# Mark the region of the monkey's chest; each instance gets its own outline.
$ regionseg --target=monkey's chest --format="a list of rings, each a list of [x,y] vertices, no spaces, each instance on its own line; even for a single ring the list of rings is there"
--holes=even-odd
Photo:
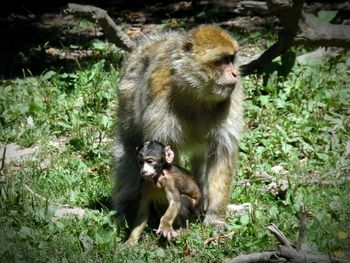
[[[157,188],[152,194],[151,198],[152,202],[152,204],[154,207],[158,215],[163,215],[167,209],[169,205],[169,203],[165,193],[164,189],[159,189]]]

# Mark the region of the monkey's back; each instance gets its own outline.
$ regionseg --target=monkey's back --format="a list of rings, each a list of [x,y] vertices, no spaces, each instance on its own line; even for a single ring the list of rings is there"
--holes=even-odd
[[[178,32],[168,32],[170,33],[157,34],[146,36],[139,41],[137,47],[133,50],[124,63],[123,78],[119,85],[119,91],[123,94],[124,92],[129,93],[134,93],[143,89],[143,87],[148,85],[147,80],[155,67],[156,67],[170,59],[169,54],[179,46],[179,41],[182,37],[182,34]]]
[[[161,34],[145,37],[140,41],[135,49],[126,60],[123,72],[123,77],[118,85],[119,96],[118,114],[122,141],[127,140],[135,146],[139,144],[146,139],[157,139],[162,142],[166,136],[160,136],[162,126],[171,121],[169,117],[160,115],[156,119],[154,112],[162,112],[167,113],[169,109],[164,109],[168,104],[154,103],[156,97],[164,97],[171,90],[167,89],[170,72],[170,58],[173,51],[177,50],[183,36],[180,32],[170,32]],[[158,128],[153,128],[145,127],[145,120],[152,119],[152,125]],[[151,134],[142,134],[139,130],[147,130]],[[172,133],[168,129],[162,133]],[[152,86],[150,82],[155,82]],[[154,135],[158,133],[158,136]]]
[[[201,198],[201,193],[198,185],[195,179],[191,173],[188,170],[181,167],[175,164],[171,164],[167,169],[173,178],[174,178],[175,184],[181,194],[185,194],[194,199],[199,203],[199,202]]]

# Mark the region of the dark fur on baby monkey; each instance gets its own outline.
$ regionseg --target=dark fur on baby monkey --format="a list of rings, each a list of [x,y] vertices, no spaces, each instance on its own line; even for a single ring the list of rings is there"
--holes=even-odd
[[[179,232],[174,229],[173,225],[180,227],[185,225],[187,220],[191,220],[195,219],[199,216],[200,208],[201,195],[199,187],[189,171],[172,163],[174,157],[174,153],[170,146],[166,146],[159,142],[155,141],[148,141],[136,148],[137,160],[141,175],[143,179],[141,185],[141,198],[137,216],[127,243],[132,244],[136,244],[148,221],[151,207],[152,204],[160,220],[159,226],[156,233],[165,238],[169,241],[177,236]]]

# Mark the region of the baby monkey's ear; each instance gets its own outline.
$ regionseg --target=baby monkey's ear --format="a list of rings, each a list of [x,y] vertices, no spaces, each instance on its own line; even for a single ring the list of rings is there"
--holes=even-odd
[[[164,150],[165,152],[165,158],[167,163],[172,163],[172,162],[174,158],[174,153],[170,146],[166,146]]]

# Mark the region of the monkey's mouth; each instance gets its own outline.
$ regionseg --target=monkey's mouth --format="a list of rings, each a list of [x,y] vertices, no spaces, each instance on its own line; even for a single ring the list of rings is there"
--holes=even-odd
[[[224,90],[228,89],[232,90],[235,89],[236,85],[237,82],[235,81],[233,82],[225,83],[221,83],[217,85],[217,87]]]
[[[153,174],[150,174],[142,173],[142,177],[147,180],[150,180],[153,176]]]
[[[236,86],[237,85],[224,85],[226,86],[222,86],[219,88],[223,91],[221,92],[228,93],[232,93]]]
[[[219,85],[215,86],[212,90],[212,93],[217,96],[219,97],[226,98],[231,95],[234,90],[236,86],[236,84],[234,83],[229,83],[231,84]]]

